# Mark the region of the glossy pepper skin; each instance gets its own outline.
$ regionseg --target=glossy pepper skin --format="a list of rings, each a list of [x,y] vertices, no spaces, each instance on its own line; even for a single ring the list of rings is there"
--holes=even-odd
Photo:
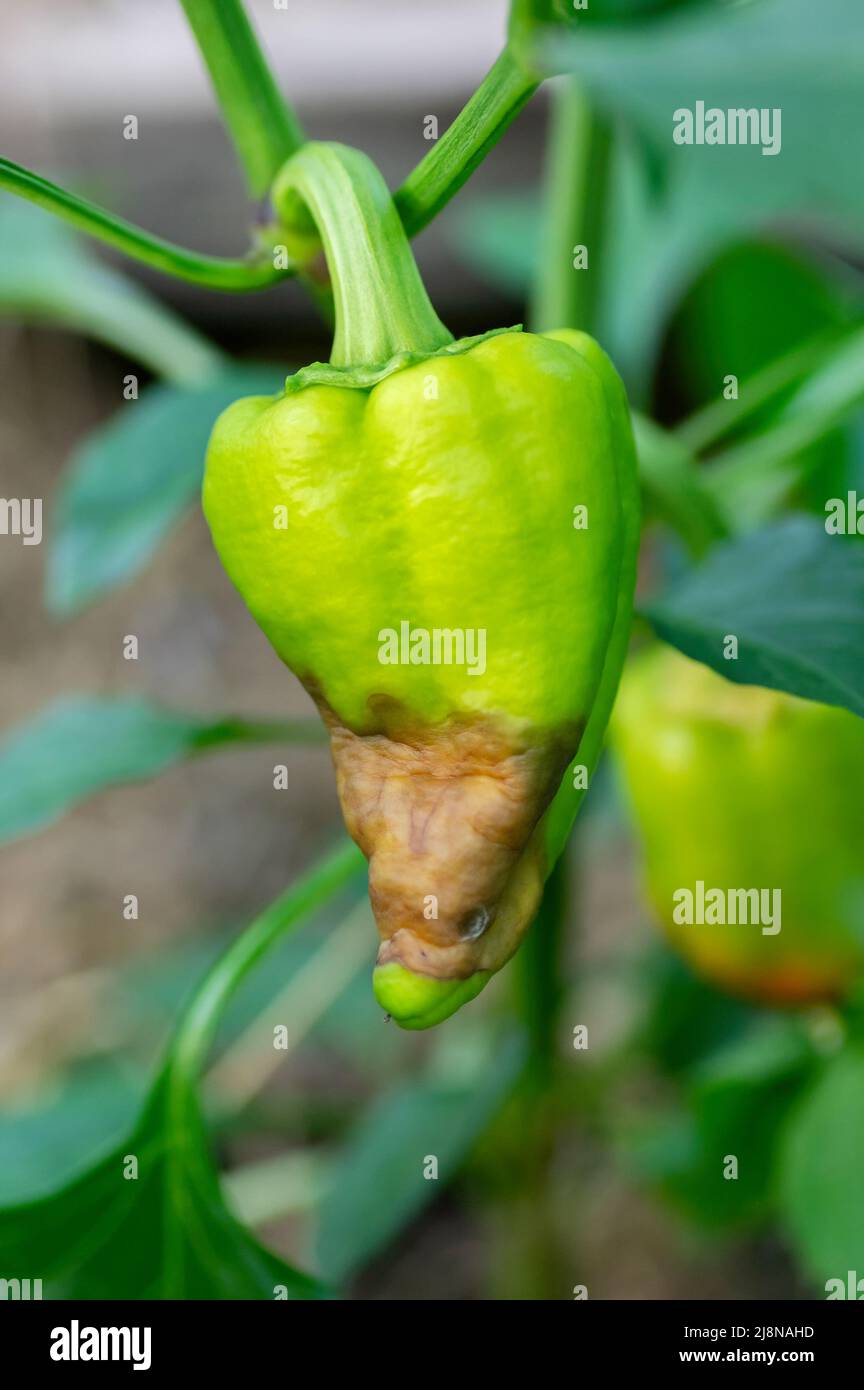
[[[864,722],[849,712],[762,688],[734,684],[669,648],[657,647],[642,655],[624,673],[611,732],[642,840],[648,892],[664,934],[701,975],[731,993],[768,1004],[797,1005],[836,1000],[853,985],[864,964]],[[776,935],[763,934],[758,925],[678,924],[673,919],[673,892],[697,882],[722,889],[763,887],[782,890],[781,929]]]
[[[288,379],[283,394],[237,401],[217,420],[207,452],[203,501],[214,542],[228,573],[279,655],[304,683],[328,726],[345,822],[370,863],[370,895],[382,941],[373,983],[381,1005],[405,1028],[424,1028],[440,1021],[477,993],[513,953],[533,918],[547,876],[583,795],[564,774],[574,757],[593,767],[619,675],[630,618],[638,528],[638,489],[626,397],[614,369],[597,344],[579,332],[538,336],[509,329],[455,342],[433,313],[405,242],[392,282],[394,303],[405,293],[411,313],[388,361],[365,342],[387,341],[391,308],[377,277],[384,255],[369,256],[365,239],[340,247],[346,170],[368,177],[356,151],[329,148],[303,155],[303,186],[325,226],[328,264],[346,267],[339,283],[333,365],[314,364]],[[390,247],[403,234],[382,185],[363,182],[360,215],[381,215]],[[355,366],[349,288],[359,265],[378,338],[361,319],[354,338],[369,359]],[[422,352],[410,347],[419,322],[426,339]],[[296,215],[293,186],[282,205]]]

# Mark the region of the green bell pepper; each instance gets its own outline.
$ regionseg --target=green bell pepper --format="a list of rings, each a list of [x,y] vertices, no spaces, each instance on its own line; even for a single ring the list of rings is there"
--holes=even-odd
[[[328,727],[346,825],[370,862],[370,895],[382,940],[374,982],[381,1005],[405,1028],[427,1028],[473,997],[513,953],[531,921],[584,789],[564,773],[573,762],[594,765],[619,674],[629,625],[638,532],[638,490],[626,398],[608,357],[582,333],[534,335],[513,329],[455,341],[433,311],[384,183],[366,157],[344,147],[311,145],[289,162],[276,184],[276,200],[293,254],[302,256],[310,275],[331,279],[337,325],[331,362],[303,368],[278,396],[239,399],[217,421],[208,448],[203,500],[212,537],[226,569],[277,652],[308,689]]]
[[[763,688],[735,684],[668,647],[654,647],[628,665],[612,721],[612,738],[642,841],[649,897],[664,933],[698,973],[729,992],[771,1005],[795,1005],[835,1000],[854,984],[864,963],[864,721],[849,712]],[[712,889],[727,895],[756,890],[781,894],[766,901],[774,921],[766,923],[760,905],[759,920],[728,921],[729,912],[706,907],[703,921],[683,921],[681,889],[697,894],[698,883],[703,903]]]

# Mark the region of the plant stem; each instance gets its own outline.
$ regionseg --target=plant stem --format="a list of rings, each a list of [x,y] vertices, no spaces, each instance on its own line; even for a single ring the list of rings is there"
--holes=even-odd
[[[246,174],[248,186],[253,197],[260,198],[266,193],[280,167],[304,143],[303,131],[295,115],[278,90],[255,35],[241,0],[180,0],[208,69],[223,114]]]
[[[297,926],[358,874],[364,863],[361,853],[353,843],[346,841],[319,862],[267,908],[230,945],[208,972],[181,1018],[170,1048],[168,1068],[173,1084],[190,1097],[211,1045],[220,1019],[228,1002],[251,969],[284,935],[288,929]]]
[[[268,190],[279,171],[303,145],[302,132],[276,90],[238,0],[182,0],[200,44],[254,192],[259,196]],[[436,145],[407,178],[393,200],[407,235],[413,238],[459,190],[513,120],[540,83],[523,71],[506,48],[472,97]],[[297,272],[295,264],[277,268],[261,253],[237,259],[201,255],[163,239],[11,162],[0,158],[0,186],[26,198],[140,262],[193,283],[224,291],[246,291],[270,286]]]
[[[564,327],[595,331],[602,284],[609,173],[612,139],[608,124],[592,110],[576,80],[569,77],[553,84],[546,180],[546,203],[542,254],[533,307],[532,326],[539,332]],[[574,268],[575,249],[584,246],[587,250],[587,269]]]
[[[207,1076],[207,1085],[221,1102],[229,1099],[234,1107],[245,1106],[281,1064],[287,1050],[293,1050],[369,959],[375,937],[374,922],[368,900],[364,898],[329,935],[324,943],[297,971],[279,994],[216,1062]],[[278,1052],[272,1045],[272,1029],[284,1025],[288,1038]]]
[[[556,816],[553,802],[546,844],[555,865],[547,881],[539,912],[516,961],[516,1003],[529,1037],[528,1062],[516,1104],[521,1141],[518,1156],[518,1174],[505,1232],[506,1258],[498,1263],[517,1272],[515,1286],[504,1290],[505,1296],[551,1298],[561,1296],[565,1272],[552,1177],[557,1122],[556,1103],[557,1043],[563,990],[562,977],[563,936],[572,912],[562,851],[584,792],[568,788],[567,811]],[[547,161],[544,248],[531,315],[533,329],[571,328],[592,329],[597,312],[599,276],[602,270],[602,232],[606,211],[610,142],[608,131],[591,112],[572,78],[554,88]],[[597,764],[629,633],[628,612],[622,608],[590,719],[577,755],[592,777]],[[577,270],[573,264],[573,247],[587,245],[589,270]]]
[[[322,245],[334,301],[335,325],[331,362],[335,366],[381,365],[402,352],[433,352],[454,340],[431,306],[409,243],[387,187],[377,167],[362,151],[339,144],[310,142],[282,168],[273,186],[274,204],[292,254],[310,277],[321,276],[320,249]]]
[[[564,931],[568,916],[568,871],[562,854],[547,880],[537,916],[514,962],[514,981],[517,1009],[529,1037],[525,1081],[535,1094],[545,1091],[553,1077],[557,1045],[557,1033],[563,991],[561,981],[562,952]]]
[[[503,1215],[498,1209],[495,1222],[495,1270],[491,1298],[553,1300],[561,1297],[566,1272],[557,1209],[553,1168],[560,1113],[559,1098],[561,1073],[558,1038],[563,997],[562,962],[565,930],[573,925],[572,879],[562,854],[548,877],[538,914],[511,967],[517,1009],[528,1037],[527,1058],[517,1091],[503,1118],[501,1143],[508,1176]]]
[[[294,270],[276,269],[270,261],[224,258],[198,254],[151,234],[98,206],[5,159],[0,159],[0,188],[5,188],[60,216],[73,225],[153,268],[214,289],[238,291],[254,290],[276,283]]]
[[[453,122],[424,158],[408,176],[393,198],[408,236],[413,237],[429,223],[463,185],[503,134],[539,86],[539,80],[520,66],[506,46],[479,87]]]
[[[228,718],[218,723],[205,726],[195,744],[197,751],[204,751],[224,743],[250,742],[255,743],[267,742],[290,743],[306,745],[326,745],[330,740],[319,719],[275,720],[250,720],[235,718]]]
[[[594,117],[573,79],[566,79],[554,86],[548,149],[544,218],[546,252],[540,265],[532,312],[532,326],[539,331],[548,328],[591,328],[596,299],[597,264],[600,257],[600,236],[605,216],[608,183],[606,170],[611,147],[608,135]],[[560,1000],[560,945],[566,908],[565,871],[559,858],[573,818],[568,815],[566,830],[549,838],[556,867],[548,879],[539,915],[522,950],[526,957],[519,985],[522,1012],[531,1040],[530,1072],[535,1080],[547,1080],[552,1073]],[[594,714],[579,749],[580,760],[588,765],[590,778],[598,761],[611,701],[610,691],[598,692]],[[572,246],[585,238],[590,227],[589,271],[575,270],[572,264]],[[595,288],[586,289],[586,277]],[[573,793],[581,802],[582,791]]]

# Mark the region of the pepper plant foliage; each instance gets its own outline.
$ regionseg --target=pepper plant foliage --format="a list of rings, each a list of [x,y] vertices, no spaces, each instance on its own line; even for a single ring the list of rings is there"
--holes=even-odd
[[[663,342],[694,288],[722,251],[804,205],[861,249],[864,221],[854,155],[860,148],[860,60],[849,40],[853,0],[825,0],[816,34],[807,0],[765,0],[742,6],[609,0],[579,12],[557,0],[515,0],[505,50],[460,115],[394,195],[390,211],[412,237],[455,195],[545,78],[567,72],[578,81],[579,103],[561,101],[557,139],[568,158],[554,166],[541,219],[534,200],[465,216],[463,252],[518,284],[536,275],[536,246],[566,249],[596,233],[599,289],[592,311],[555,288],[562,264],[541,267],[539,301],[558,306],[558,328],[591,328],[609,346],[643,411],[634,417],[646,530],[664,536],[665,578],[640,611],[657,636],[729,678],[864,712],[864,545],[825,533],[821,479],[855,485],[857,417],[864,399],[861,285],[848,277],[843,313],[743,375],[737,399],[690,397],[688,414],[670,427],[650,418],[651,382]],[[107,269],[68,228],[89,233],[148,265],[216,290],[262,289],[305,268],[302,237],[288,215],[279,172],[305,148],[305,132],[273,81],[239,0],[182,0],[254,198],[275,190],[271,241],[286,240],[294,259],[274,261],[266,236],[254,236],[246,256],[218,259],[170,244],[21,167],[0,159],[0,185],[42,210],[6,198],[0,212],[0,309],[19,320],[60,324],[123,352],[154,373],[155,383],[77,446],[60,483],[46,575],[46,604],[55,615],[70,617],[143,570],[199,493],[205,444],[216,415],[235,398],[279,389],[285,367],[236,365],[127,277]],[[0,1210],[0,1275],[25,1277],[36,1263],[55,1294],[101,1297],[326,1297],[327,1288],[270,1254],[227,1208],[209,1146],[198,1082],[221,1017],[240,982],[270,947],[360,880],[362,856],[346,842],[307,873],[226,949],[182,1010],[139,1118],[125,1137],[64,1187]],[[705,1177],[718,1136],[754,1153],[745,1185],[729,1188],[725,1223],[778,1220],[814,1281],[855,1264],[861,1245],[845,1214],[861,1173],[861,1010],[852,1000],[842,1016],[851,1044],[824,1048],[799,1020],[777,1022],[704,994],[669,966],[649,991],[650,1004],[634,1044],[680,1081],[686,1101],[670,1116],[620,1140],[629,1162],[679,1206],[717,1221],[716,1187]],[[402,1151],[425,1144],[431,1117],[449,1179],[509,1097],[520,1099],[548,1063],[559,988],[528,938],[525,973],[551,1006],[522,1008],[527,1041],[510,1022],[493,1054],[481,1048],[470,1084],[429,1076],[392,1091],[347,1140],[342,1178],[320,1204],[319,1265],[336,1287],[364,1264],[429,1200],[431,1186],[409,1172]],[[85,797],[229,743],[317,739],[317,729],[271,720],[205,719],[130,699],[76,697],[49,707],[0,743],[0,838],[37,831]],[[675,151],[668,137],[669,111],[703,97],[717,106],[782,106],[788,159],[708,160],[708,150]],[[562,191],[560,170],[581,167],[604,171],[590,198]],[[860,1124],[837,1135],[828,1185],[822,1167],[823,1136],[852,1112]],[[395,1199],[382,1205],[363,1192],[385,1172]],[[809,74],[809,98],[796,100],[803,63]],[[738,661],[723,657],[729,633],[738,638]],[[608,709],[592,735],[598,756]],[[826,147],[835,163],[823,181]]]

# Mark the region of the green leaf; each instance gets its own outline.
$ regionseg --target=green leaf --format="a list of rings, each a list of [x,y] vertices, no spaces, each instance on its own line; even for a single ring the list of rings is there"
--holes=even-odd
[[[800,248],[785,247],[774,238],[738,242],[720,254],[690,288],[670,327],[663,360],[675,383],[676,394],[689,410],[719,398],[727,373],[734,373],[740,385],[738,401],[718,400],[716,408],[734,416],[745,406],[751,379],[762,370],[806,346],[837,332],[849,321],[840,284],[828,275],[826,265]]]
[[[779,1197],[784,1223],[802,1265],[818,1287],[835,1278],[846,1281],[848,1270],[856,1270],[859,1278],[864,1276],[864,1204],[861,1199],[861,1182],[864,1171],[864,1050],[848,1048],[831,1060],[789,1120],[780,1156]]]
[[[669,590],[642,611],[661,638],[736,683],[760,685],[846,708],[864,718],[864,546],[846,538],[829,536],[816,518],[790,517],[717,547],[699,568],[689,571]],[[724,659],[724,640],[730,633],[738,638],[738,660]]]
[[[57,325],[91,336],[173,382],[192,385],[213,376],[224,360],[216,348],[166,307],[124,275],[99,262],[65,226],[40,209],[27,205],[11,195],[0,194],[0,312],[24,321]]]
[[[424,1078],[383,1096],[367,1112],[349,1139],[333,1177],[330,1194],[321,1207],[318,1241],[319,1263],[326,1281],[339,1284],[358,1270],[409,1224],[455,1175],[472,1145],[514,1085],[523,1065],[524,1047],[514,1041],[487,1054],[481,1068],[456,1083]],[[437,1180],[424,1176],[427,1158],[437,1159]]]
[[[509,33],[511,41],[518,50],[523,49],[530,53],[532,42],[545,26],[558,25],[566,32],[575,33],[584,31],[585,26],[600,22],[647,18],[680,7],[701,3],[701,0],[591,0],[579,9],[573,0],[511,0]]]
[[[196,990],[177,1027],[163,1067],[128,1138],[86,1172],[56,1193],[0,1210],[0,1278],[44,1279],[48,1296],[94,1299],[212,1299],[313,1298],[327,1296],[321,1285],[284,1263],[256,1241],[227,1210],[210,1153],[197,1091],[200,1075],[225,1009],[240,983],[270,949],[356,878],[363,860],[353,843],[342,842],[264,910],[215,962]]]
[[[154,1087],[142,1119],[126,1140],[97,1165],[56,1194],[0,1211],[0,1269],[6,1278],[43,1278],[47,1297],[95,1299],[272,1299],[280,1285],[290,1298],[325,1297],[323,1288],[267,1251],[227,1212],[201,1131],[187,1112],[178,1112],[169,1069]],[[138,1176],[129,1176],[134,1159]]]
[[[864,69],[858,0],[824,0],[816,30],[810,0],[760,0],[756,3],[684,6],[644,23],[603,26],[581,13],[573,15],[572,33],[548,22],[568,6],[552,0],[527,0],[518,11],[548,23],[544,30],[534,23],[522,30],[523,61],[576,74],[600,112],[616,120],[617,139],[600,321],[600,338],[640,400],[647,396],[662,324],[689,282],[723,246],[787,217],[821,221],[830,235],[861,240],[864,229],[864,187],[857,171],[858,152],[864,135],[864,112],[859,97]],[[673,113],[680,108],[694,109],[697,100],[722,108],[782,109],[782,148],[778,156],[762,156],[760,149],[735,146],[680,146],[672,143]]]
[[[683,1073],[721,1049],[752,1027],[753,1011],[751,1007],[718,991],[696,976],[679,956],[659,942],[637,961],[640,993],[644,1010],[633,1045],[639,1054],[653,1059],[661,1071],[674,1075]]]
[[[632,419],[638,458],[640,481],[647,504],[656,514],[677,529],[693,555],[699,556],[726,533],[725,522],[712,494],[706,487],[703,472],[697,469],[695,459],[677,438],[645,416],[634,413]]]
[[[179,761],[205,749],[238,740],[285,740],[322,741],[324,737],[315,720],[289,723],[204,718],[177,713],[138,698],[100,698],[83,696],[62,698],[31,721],[12,730],[0,743],[0,841],[7,841],[51,824],[77,803],[100,790],[154,776]]]
[[[705,481],[731,530],[744,530],[769,518],[820,462],[820,455],[811,448],[864,404],[864,329],[860,328],[830,346],[791,393],[767,428],[726,451],[712,462],[705,474]]]
[[[705,1096],[723,1088],[754,1084],[766,1084],[787,1075],[796,1074],[813,1062],[812,1045],[801,1021],[796,1017],[775,1016],[757,1012],[749,1027],[741,1034],[699,1061],[689,1074],[696,1093]]]
[[[577,74],[601,106],[628,117],[653,141],[679,176],[706,192],[715,203],[718,184],[742,217],[808,207],[824,217],[836,214],[860,231],[864,202],[858,170],[858,149],[864,126],[860,95],[864,71],[858,0],[821,0],[819,28],[814,27],[811,0],[761,0],[757,3],[688,8],[648,23],[616,27],[578,25],[573,35],[550,31],[539,47],[548,67]],[[757,146],[673,144],[673,113],[680,108],[693,109],[698,99],[707,107],[782,110],[781,149],[767,158]]]
[[[720,439],[733,446],[725,464],[704,471],[704,486],[712,493],[730,531],[744,530],[765,521],[789,500],[824,515],[825,497],[846,494],[854,445],[846,419],[831,428],[832,416],[811,403],[805,413],[814,438],[799,452],[789,451],[788,438],[773,429],[781,410],[795,411],[796,388],[807,378],[822,380],[844,348],[838,341],[849,337],[850,314],[841,280],[827,273],[840,268],[767,240],[738,243],[719,256],[690,289],[673,320],[664,345],[663,365],[687,411],[700,407],[674,430],[680,441],[696,452],[715,450]],[[748,466],[749,448],[739,453],[737,446],[758,432],[775,450],[757,469]],[[731,370],[739,382],[735,399],[724,399],[720,387]]]
[[[130,1130],[139,1111],[146,1088],[126,1059],[121,1065],[113,1058],[100,1058],[76,1069],[39,1096],[5,1102],[0,1120],[0,1207],[39,1196],[74,1177]]]
[[[60,488],[47,567],[46,601],[53,614],[68,615],[140,571],[200,490],[206,446],[215,419],[224,408],[243,395],[272,394],[284,384],[285,368],[263,366],[233,369],[198,390],[158,385],[143,392],[138,400],[127,402],[107,424],[94,431],[70,459]]]
[[[739,384],[739,393],[736,399],[727,399],[721,394],[717,394],[694,413],[675,425],[675,436],[695,454],[715,450],[722,439],[742,433],[745,427],[752,427],[752,421],[771,413],[788,399],[791,391],[826,361],[836,335],[821,333],[793,350],[774,358]]]
[[[793,1020],[761,1019],[750,1031],[721,1052],[712,1055],[690,1074],[684,1110],[653,1120],[644,1130],[629,1137],[629,1156],[645,1177],[658,1186],[666,1198],[704,1225],[715,1228],[748,1225],[764,1220],[772,1208],[776,1157],[786,1119],[814,1066],[813,1055],[802,1027]]]

